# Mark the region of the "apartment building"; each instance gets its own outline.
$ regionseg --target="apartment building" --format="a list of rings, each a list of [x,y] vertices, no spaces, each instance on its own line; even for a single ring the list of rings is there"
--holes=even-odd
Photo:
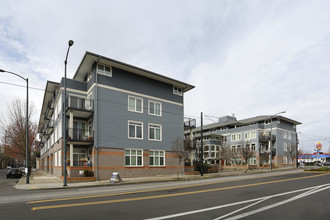
[[[203,160],[209,164],[236,165],[242,165],[245,161],[240,153],[243,146],[248,148],[254,155],[248,159],[249,165],[257,167],[266,166],[270,165],[269,154],[273,151],[273,160],[272,162],[275,167],[291,165],[297,161],[292,159],[296,152],[298,143],[296,126],[302,123],[279,115],[275,116],[265,115],[239,120],[233,116],[226,116],[219,118],[217,123],[208,124],[203,126]],[[195,159],[199,159],[201,155],[201,127],[196,128],[185,131],[185,138],[190,139],[193,147],[196,151]],[[230,159],[225,159],[221,152],[221,147],[225,147],[226,149],[230,149]]]
[[[183,115],[184,107],[184,93],[194,88],[192,85],[146,70],[96,54],[90,52],[86,52],[73,78],[66,81],[67,88],[66,105],[64,110],[64,78],[59,82],[47,82],[38,129],[41,139],[40,145],[41,149],[41,163],[40,168],[59,178],[63,178],[63,163],[67,163],[68,181],[81,180],[86,169],[93,171],[93,175],[90,179],[104,180],[110,178],[112,172],[118,172],[123,177],[132,177],[147,176],[176,173],[178,169],[177,158],[172,146],[175,139],[183,137],[184,119]],[[63,161],[64,147],[66,148],[66,155],[67,161]],[[63,144],[64,131],[66,133],[65,147]],[[67,120],[67,126],[64,128],[64,116]]]

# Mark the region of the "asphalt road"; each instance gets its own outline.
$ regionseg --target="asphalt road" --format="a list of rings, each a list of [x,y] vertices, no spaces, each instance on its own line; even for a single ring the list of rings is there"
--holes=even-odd
[[[15,194],[15,190],[16,191],[14,187],[16,184],[20,179],[21,178],[6,178],[6,170],[0,170],[0,195],[10,195]]]
[[[330,175],[325,173],[310,173],[285,174],[273,176],[257,175],[248,177],[222,178],[201,181],[161,183],[153,184],[124,186],[124,188],[106,187],[96,189],[90,188],[81,189],[81,196],[79,190],[73,191],[62,190],[68,193],[59,197],[49,193],[47,197],[36,197],[27,202],[4,203],[0,205],[0,213],[1,219],[116,219],[238,219],[310,219],[330,219]],[[88,195],[88,191],[95,192]]]

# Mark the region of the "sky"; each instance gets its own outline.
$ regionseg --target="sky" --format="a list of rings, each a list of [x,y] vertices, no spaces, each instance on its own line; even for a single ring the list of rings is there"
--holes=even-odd
[[[0,0],[0,69],[15,72],[29,79],[29,99],[35,110],[34,120],[38,122],[47,79],[58,83],[64,74],[64,61],[69,40],[74,40],[68,59],[68,77],[72,78],[86,50],[95,53],[136,66],[194,85],[194,89],[185,94],[185,116],[198,119],[198,124],[201,111],[205,115],[204,124],[216,122],[216,117],[235,114],[238,120],[263,115],[272,115],[286,110],[282,115],[302,123],[297,128],[301,148],[306,152],[313,152],[315,141],[322,141],[324,149],[330,149],[330,85],[330,0],[272,0],[268,1],[258,0],[179,0],[128,0],[124,1],[48,0]],[[26,99],[26,81],[7,73],[0,73],[0,100],[0,114],[6,114],[8,105],[16,98]]]

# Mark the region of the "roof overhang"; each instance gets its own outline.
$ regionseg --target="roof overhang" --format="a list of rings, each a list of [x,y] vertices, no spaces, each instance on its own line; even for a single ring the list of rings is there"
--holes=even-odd
[[[43,103],[42,105],[40,117],[38,127],[38,133],[41,133],[42,126],[44,122],[44,119],[47,108],[49,101],[53,100],[54,99],[54,95],[59,85],[60,84],[55,82],[49,81],[47,81],[47,82],[44,95]]]
[[[124,63],[113,59],[109,58],[96,54],[86,51],[86,52],[73,78],[74,79],[79,81],[83,81],[85,76],[90,71],[92,66],[95,62],[97,63],[99,62],[104,64],[107,65],[118,68],[149,78],[176,86],[182,88],[184,92],[186,92],[194,88],[194,86],[174,79],[155,73],[141,68]]]

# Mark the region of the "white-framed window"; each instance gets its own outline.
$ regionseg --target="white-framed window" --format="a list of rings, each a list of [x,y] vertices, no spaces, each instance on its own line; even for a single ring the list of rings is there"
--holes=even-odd
[[[143,139],[143,122],[129,121],[128,122],[128,137],[132,139]]]
[[[292,136],[290,132],[289,131],[287,137],[288,135],[288,140],[291,140],[291,136]]]
[[[245,140],[249,140],[250,138],[250,132],[245,132],[244,134],[244,138]]]
[[[54,157],[54,166],[57,166],[58,158],[57,156],[58,152],[55,152]]]
[[[182,96],[183,93],[182,88],[181,88],[174,86],[173,87],[173,94],[177,95]]]
[[[248,159],[249,166],[250,165],[256,165],[256,157],[252,157]]]
[[[241,133],[237,133],[239,134],[236,134],[236,140],[238,141],[242,139],[242,137]]]
[[[149,140],[153,140],[160,141],[162,140],[162,126],[157,124],[148,124],[149,136]]]
[[[232,152],[237,152],[236,147],[237,146],[232,146]]]
[[[125,166],[143,166],[143,150],[133,149],[125,149]]]
[[[256,131],[252,131],[251,134],[251,139],[256,139]]]
[[[231,136],[231,141],[236,141],[236,136],[237,135],[233,134]]]
[[[287,156],[283,156],[283,164],[288,164],[288,157]]]
[[[144,99],[131,96],[128,96],[128,111],[136,112],[141,113],[143,113],[143,100]]]
[[[253,143],[251,145],[251,151],[256,151],[256,145],[257,144]]]
[[[270,120],[265,120],[264,123],[266,125],[271,124],[271,120],[269,119]]]
[[[148,109],[149,109],[149,113],[150,115],[161,116],[162,114],[162,104],[159,102],[157,102],[149,100]]]
[[[288,147],[287,143],[283,143],[283,151],[288,151]]]
[[[149,153],[149,165],[152,166],[165,166],[165,151],[154,150],[150,150]]]
[[[61,166],[63,165],[61,164],[62,162],[61,158],[62,158],[61,150],[59,150],[58,153],[58,165]]]
[[[97,64],[97,71],[95,71],[99,74],[101,74],[106,75],[111,77],[112,75],[112,68],[109,66],[108,66],[101,64]]]

